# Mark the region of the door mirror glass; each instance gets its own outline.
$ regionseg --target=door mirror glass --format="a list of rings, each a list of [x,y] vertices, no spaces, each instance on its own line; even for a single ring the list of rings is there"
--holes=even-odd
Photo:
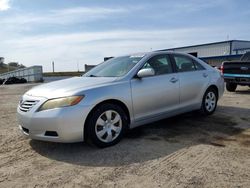
[[[155,73],[154,69],[150,68],[143,68],[145,69],[141,69],[137,74],[138,77],[141,78],[145,77],[154,76],[155,74]]]

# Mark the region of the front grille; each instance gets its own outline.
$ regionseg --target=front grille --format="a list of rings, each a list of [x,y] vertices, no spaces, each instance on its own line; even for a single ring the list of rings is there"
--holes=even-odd
[[[26,100],[28,101],[24,101],[20,103],[19,108],[21,111],[26,112],[30,111],[34,105],[38,103],[38,101],[34,100]]]

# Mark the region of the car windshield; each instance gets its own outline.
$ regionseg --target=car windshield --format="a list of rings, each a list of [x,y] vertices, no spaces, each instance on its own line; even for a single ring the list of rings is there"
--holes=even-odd
[[[125,75],[141,60],[143,56],[123,56],[121,57],[113,58],[106,61],[100,64],[82,76],[91,77],[121,77]]]

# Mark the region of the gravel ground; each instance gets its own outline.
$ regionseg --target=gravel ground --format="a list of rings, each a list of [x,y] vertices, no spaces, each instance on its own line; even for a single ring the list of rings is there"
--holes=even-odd
[[[83,143],[69,144],[62,144],[33,141],[22,136],[17,126],[16,113],[16,106],[21,95],[34,85],[33,84],[22,85],[0,86],[0,187],[125,187],[230,187],[250,187],[250,88],[241,86],[236,93],[225,93],[219,104],[217,111],[214,115],[207,117],[200,117],[195,113],[186,114],[140,127],[129,132],[119,144],[113,147],[102,149],[94,148]]]

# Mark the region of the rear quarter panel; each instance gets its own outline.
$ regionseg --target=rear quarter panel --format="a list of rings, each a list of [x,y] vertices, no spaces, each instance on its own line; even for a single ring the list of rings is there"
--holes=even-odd
[[[218,96],[219,94],[218,98],[221,98],[224,92],[224,87],[225,87],[224,83],[224,79],[220,72],[219,71],[214,69],[215,70],[211,70],[209,71],[210,77],[210,82],[209,86],[212,85],[213,85],[217,86],[218,90]]]

